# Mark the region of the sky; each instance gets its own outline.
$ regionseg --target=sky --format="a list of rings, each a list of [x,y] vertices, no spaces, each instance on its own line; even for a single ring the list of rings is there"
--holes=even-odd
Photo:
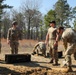
[[[53,5],[59,0],[40,0],[41,2],[41,8],[40,9],[41,13],[46,14],[49,10],[53,8]],[[9,4],[7,5],[13,6],[14,9],[19,9],[19,8],[21,5],[22,1],[26,1],[24,0],[5,0],[4,3],[5,4]],[[75,7],[76,5],[76,0],[67,0],[68,4],[72,7]]]

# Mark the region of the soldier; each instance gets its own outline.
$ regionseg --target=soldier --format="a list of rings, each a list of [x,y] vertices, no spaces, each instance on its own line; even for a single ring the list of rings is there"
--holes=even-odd
[[[62,35],[62,38],[65,49],[65,61],[63,67],[66,67],[64,66],[68,67],[68,70],[66,71],[72,71],[72,66],[71,68],[72,65],[71,56],[73,53],[76,60],[76,54],[75,56],[76,52],[76,31],[75,30],[71,28],[66,28],[68,29],[65,29]],[[68,44],[67,45],[67,43],[68,43]]]
[[[33,55],[37,53],[38,55],[39,53],[39,51],[43,53],[42,54],[45,58],[46,56],[46,46],[45,42],[38,42],[35,46],[33,50],[33,54],[32,52]]]
[[[56,23],[55,21],[51,21],[50,24],[50,28],[48,30],[46,37],[45,43],[49,45],[49,52],[51,56],[51,59],[49,63],[53,63],[55,59],[55,64],[53,65],[58,65],[58,50],[57,52],[58,46],[58,38],[59,36],[57,32]]]
[[[18,52],[19,40],[21,40],[21,35],[22,37],[21,33],[21,29],[20,31],[18,27],[17,29],[17,22],[15,21],[12,22],[12,26],[13,27],[9,28],[7,36],[7,43],[10,44],[11,49],[11,53],[14,54],[18,54]]]

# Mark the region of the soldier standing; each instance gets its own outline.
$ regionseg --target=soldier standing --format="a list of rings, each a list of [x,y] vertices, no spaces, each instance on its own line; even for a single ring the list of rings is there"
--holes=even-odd
[[[12,22],[12,26],[13,27],[9,28],[7,36],[7,43],[10,44],[11,50],[11,54],[18,54],[18,51],[19,41],[21,38],[21,31],[18,27],[17,29],[17,22],[15,21]]]
[[[62,35],[62,38],[65,49],[65,62],[63,67],[66,67],[64,66],[68,67],[68,70],[66,71],[72,71],[72,67],[70,66],[72,66],[71,55],[74,54],[74,58],[76,59],[76,54],[75,56],[76,52],[76,31],[75,30],[71,28],[66,28],[68,29],[65,29]],[[67,43],[68,43],[68,44],[67,45]]]
[[[53,65],[58,65],[58,49],[57,51],[58,47],[58,38],[59,36],[57,32],[56,23],[55,21],[51,21],[50,24],[50,28],[48,30],[46,37],[45,43],[49,45],[49,52],[51,56],[51,59],[49,63],[53,63],[55,60],[55,64]]]
[[[33,55],[37,53],[38,55],[39,53],[39,51],[43,53],[42,54],[45,58],[46,56],[46,46],[45,42],[38,42],[34,47],[32,55],[33,53]]]

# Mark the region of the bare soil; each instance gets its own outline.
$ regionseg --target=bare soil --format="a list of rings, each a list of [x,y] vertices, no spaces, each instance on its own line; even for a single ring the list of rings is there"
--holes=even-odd
[[[53,64],[49,64],[47,63],[51,60],[50,59],[49,57],[45,58],[43,56],[31,55],[31,62],[19,63],[10,64],[6,64],[5,59],[5,54],[11,54],[9,45],[7,44],[6,39],[2,39],[1,41],[2,45],[2,49],[0,50],[2,50],[0,56],[0,75],[76,75],[76,59],[75,61],[72,54],[72,60],[73,64],[72,62],[73,66],[72,64],[73,72],[66,73],[59,70],[57,71],[58,70],[53,70],[53,68],[60,68],[63,62],[64,58],[65,57],[59,58],[59,64],[61,65],[55,66],[51,65]],[[20,43],[19,47],[19,54],[23,54],[27,53],[31,54],[34,46],[38,41],[32,40],[23,40],[18,42]],[[63,51],[64,49],[63,44],[62,46],[62,42],[59,42],[58,52],[59,51]],[[47,47],[47,54],[49,52]]]

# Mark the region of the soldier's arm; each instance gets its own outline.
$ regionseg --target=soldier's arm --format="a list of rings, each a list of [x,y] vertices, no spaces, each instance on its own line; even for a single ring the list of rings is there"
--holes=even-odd
[[[57,44],[59,40],[59,36],[60,37],[58,33],[56,33],[56,42]]]
[[[56,37],[54,45],[55,46],[59,45],[58,44],[59,39],[59,35],[56,31]]]
[[[47,33],[46,37],[45,44],[48,44],[49,38],[49,33]]]

